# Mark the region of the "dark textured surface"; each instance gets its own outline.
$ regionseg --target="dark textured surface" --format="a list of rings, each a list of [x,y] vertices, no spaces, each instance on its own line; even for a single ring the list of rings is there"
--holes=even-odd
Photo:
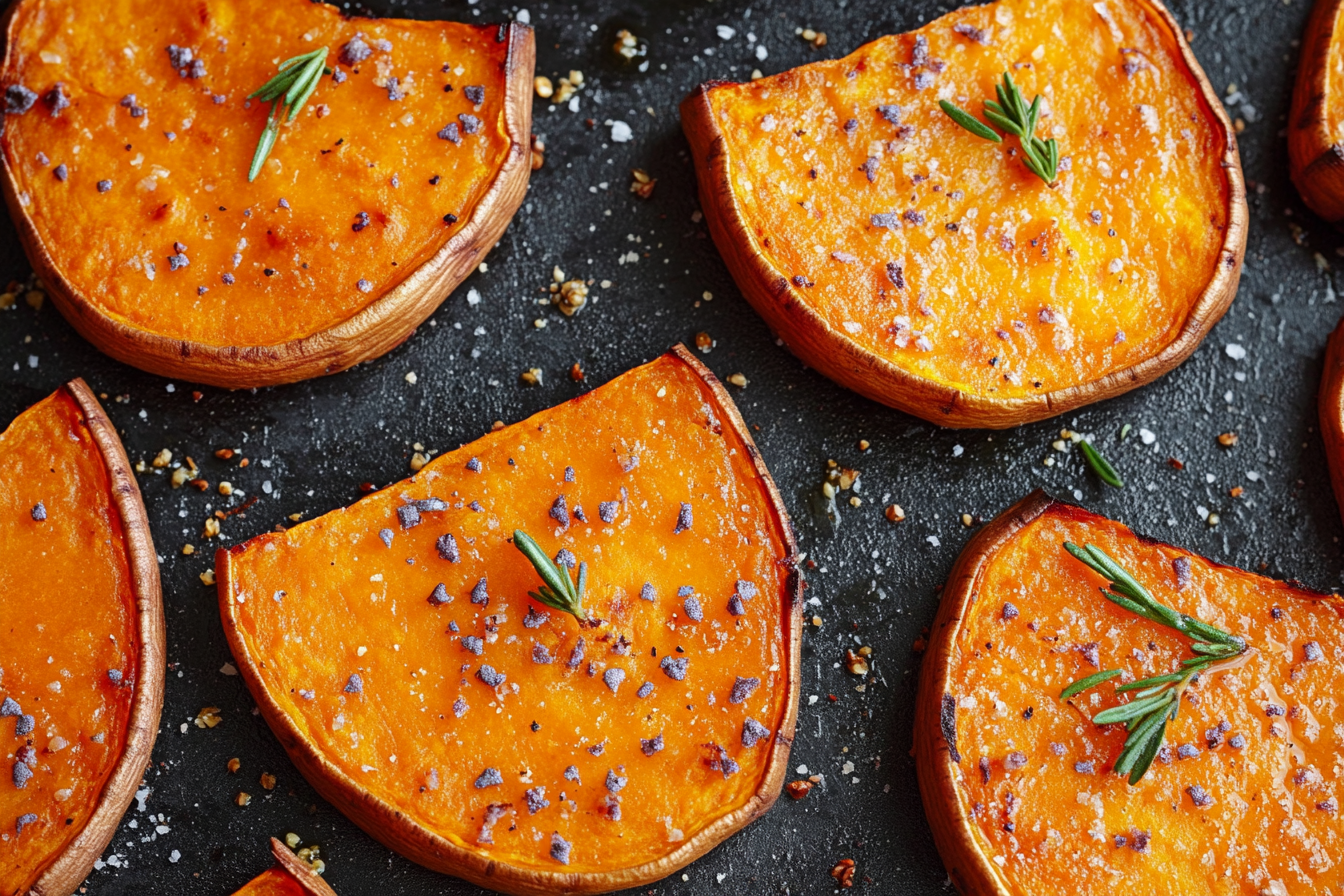
[[[223,525],[226,545],[260,533],[300,511],[310,517],[357,499],[359,482],[389,483],[404,477],[414,442],[441,452],[602,382],[703,330],[718,341],[704,360],[722,377],[742,371],[752,382],[734,394],[796,520],[801,549],[816,561],[807,592],[826,625],[805,633],[803,703],[792,764],[827,777],[803,802],[788,801],[690,868],[646,891],[661,894],[829,892],[836,859],[857,860],[856,891],[913,894],[949,892],[921,810],[909,748],[918,659],[910,647],[934,615],[938,587],[968,536],[961,513],[989,518],[1037,485],[1217,560],[1330,590],[1340,583],[1339,516],[1330,495],[1314,412],[1324,342],[1339,313],[1332,284],[1343,240],[1305,210],[1288,181],[1283,126],[1307,0],[1181,1],[1173,9],[1220,94],[1233,82],[1245,97],[1230,110],[1247,121],[1241,148],[1251,191],[1251,234],[1240,292],[1229,313],[1187,364],[1148,388],[1063,418],[1004,433],[942,430],[858,398],[810,372],[779,347],[736,290],[695,212],[694,180],[675,105],[701,79],[745,77],[845,53],[882,34],[906,30],[952,8],[933,2],[723,0],[694,4],[589,2],[526,6],[538,31],[539,71],[555,78],[576,67],[587,76],[577,115],[537,99],[535,128],[549,148],[524,208],[488,260],[403,347],[357,370],[295,386],[232,394],[209,388],[193,403],[190,384],[154,378],[108,360],[79,338],[50,306],[0,312],[0,419],[7,420],[72,376],[84,376],[105,402],[132,459],[150,460],[162,447],[198,460],[212,484],[224,478],[261,502]],[[292,831],[322,845],[329,880],[342,896],[478,892],[461,882],[425,871],[379,846],[319,799],[295,771],[259,717],[241,680],[219,672],[229,658],[211,589],[197,577],[213,563],[199,532],[208,508],[228,501],[147,473],[141,479],[162,563],[170,667],[164,716],[143,812],[132,808],[108,852],[121,866],[94,871],[86,886],[90,894],[229,893],[269,863],[264,838]],[[1062,426],[1093,434],[1130,484],[1109,491],[1087,473],[1076,450],[1043,467]],[[572,320],[534,304],[557,264],[568,274],[613,282]],[[818,513],[819,487],[828,457],[861,470],[863,507],[842,506],[838,527]],[[482,2],[377,4],[380,13],[493,21],[513,17],[518,7]],[[874,647],[873,675],[864,693],[837,663],[858,642]],[[647,73],[619,61],[610,47],[622,26],[648,42]],[[0,235],[0,276],[27,274],[8,222]],[[650,202],[628,194],[629,169],[642,166],[660,181]],[[179,730],[207,705],[222,708],[218,728]],[[220,446],[238,447],[252,462],[244,471],[210,456]],[[827,32],[829,45],[817,51],[794,34],[808,25]],[[901,503],[910,518],[895,527],[881,517],[888,499]],[[635,139],[611,144],[608,119],[629,122]],[[546,373],[539,389],[518,385],[518,373],[536,365]],[[563,374],[575,360],[589,372],[583,387]],[[1227,429],[1242,435],[1231,452],[1214,442]],[[269,795],[256,784],[263,771],[280,779]],[[240,788],[255,795],[246,809],[232,803]],[[1222,515],[1214,528],[1198,513],[1201,506]],[[191,558],[179,553],[187,541],[206,549]],[[1246,348],[1243,361],[1228,356],[1229,342]],[[758,61],[747,32],[769,49]],[[224,768],[234,755],[243,761],[236,777]],[[1157,436],[1148,446],[1136,435],[1141,426]]]

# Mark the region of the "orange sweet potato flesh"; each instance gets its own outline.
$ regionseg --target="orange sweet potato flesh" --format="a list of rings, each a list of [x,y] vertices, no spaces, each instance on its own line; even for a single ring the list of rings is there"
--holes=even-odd
[[[1342,600],[1211,562],[1184,550],[1140,538],[1123,525],[1067,505],[1051,504],[994,547],[968,587],[974,601],[954,637],[946,685],[956,702],[957,812],[968,821],[1005,894],[1191,894],[1334,893],[1344,884],[1341,761],[1344,750],[1344,629]],[[1119,682],[1166,673],[1190,654],[1186,638],[1116,607],[1097,594],[1103,580],[1064,551],[1063,541],[1098,544],[1165,604],[1247,638],[1251,650],[1229,668],[1208,675],[1190,690],[1166,736],[1168,748],[1135,787],[1110,772],[1126,736],[1122,726],[1094,727],[1090,715],[1127,699],[1114,691]],[[1099,669],[1087,659],[1093,647],[1098,668],[1121,668],[1125,675],[1065,702],[1058,698],[1064,686]],[[1213,804],[1195,805],[1201,787]]]
[[[993,404],[1051,396],[1054,407],[1100,398],[1108,377],[1150,361],[1183,340],[1180,358],[1192,348],[1236,291],[1223,268],[1236,267],[1244,237],[1240,173],[1223,167],[1236,152],[1221,111],[1210,105],[1203,76],[1161,7],[1145,0],[1002,0],[955,11],[911,33],[879,38],[843,58],[819,62],[743,84],[710,84],[682,106],[697,122],[689,128],[715,240],[742,244],[727,254],[760,254],[752,274],[730,260],[736,276],[763,281],[743,289],[797,352],[868,396],[943,423],[1000,426],[1050,414],[1044,403],[997,415],[931,407],[907,385],[885,385],[859,360],[847,374],[827,370],[842,353],[811,331],[824,327],[836,344],[934,387]],[[962,130],[937,105],[945,98],[977,116],[1005,70],[1011,72],[1027,101],[1041,93],[1045,110],[1036,134],[1057,139],[1063,159],[1056,186],[1050,187],[1023,166],[1016,137],[997,145]],[[710,165],[727,166],[727,184],[706,184]],[[1212,283],[1218,301],[1199,307]]]
[[[310,782],[373,835],[423,863],[510,892],[603,892],[661,877],[700,854],[769,806],[781,784],[794,722],[800,609],[792,537],[772,483],[727,396],[704,368],[680,348],[587,394],[437,458],[412,478],[312,521],[218,552],[220,606],[233,653],[268,721]],[[531,534],[550,555],[564,548],[590,565],[586,608],[603,622],[593,629],[527,598],[541,580],[509,540],[516,528]],[[399,522],[398,508],[433,497],[448,503],[408,530]],[[435,544],[452,534],[461,562],[445,561]],[[679,588],[692,587],[704,619],[693,621]],[[759,687],[737,703],[732,696],[739,678],[759,679]],[[477,676],[486,665],[508,678],[493,688]],[[567,865],[555,858],[553,835],[570,844]],[[748,717],[771,733],[743,739]],[[666,671],[665,661],[686,661],[683,681]],[[428,598],[441,583],[452,602],[435,605]],[[569,525],[550,511],[563,494]],[[500,784],[476,784],[488,768],[498,772]],[[464,647],[466,637],[484,639],[479,656]],[[731,615],[733,594],[741,594],[743,615]],[[585,646],[581,662],[572,657],[580,638]]]
[[[0,621],[4,650],[0,683],[0,700],[16,700],[23,716],[0,718],[4,761],[0,793],[0,894],[26,894],[42,873],[82,832],[95,812],[125,744],[139,670],[136,604],[124,530],[109,488],[109,475],[79,406],[64,388],[23,413],[0,436]],[[14,771],[21,749],[35,750],[28,779],[20,790]],[[33,716],[31,733],[16,735],[27,715]],[[46,519],[35,521],[33,510],[41,502]],[[111,681],[108,670],[120,672],[121,684]],[[17,830],[19,818],[35,815]]]
[[[1319,0],[1314,3],[1305,27],[1287,131],[1290,171],[1294,184],[1312,210],[1338,227],[1344,219],[1344,161],[1339,148],[1344,138],[1344,35],[1341,31],[1341,0]]]
[[[20,0],[10,13],[3,83],[39,94],[30,110],[6,116],[2,145],[18,209],[49,261],[50,273],[97,314],[137,332],[203,347],[275,346],[340,326],[409,278],[466,227],[514,148],[508,112],[513,30],[449,22],[345,18],[336,7],[299,0],[198,0],[168,4],[154,0]],[[276,73],[278,61],[326,45],[335,75],[325,77],[297,119],[283,128],[263,172],[250,184],[246,176],[270,107],[245,97]],[[169,45],[190,48],[204,74],[174,68]],[[372,55],[357,64],[342,60],[341,50],[359,35]],[[55,113],[45,99],[58,82],[69,105]],[[460,114],[479,118],[479,131],[466,135]],[[437,136],[450,123],[459,128],[458,144]],[[188,262],[174,271],[170,258],[179,254]]]

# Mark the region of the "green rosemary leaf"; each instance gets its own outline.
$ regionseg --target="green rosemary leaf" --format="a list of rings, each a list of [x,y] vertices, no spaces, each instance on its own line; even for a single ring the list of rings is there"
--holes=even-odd
[[[1147,769],[1164,741],[1167,722],[1166,712],[1157,712],[1152,714],[1134,731],[1129,735],[1113,770],[1118,774],[1130,773],[1130,783],[1135,784]],[[1139,777],[1134,777],[1137,770]]]
[[[1177,672],[1134,681],[1129,683],[1117,686],[1117,692],[1126,692],[1140,690],[1155,685],[1178,681],[1184,677],[1185,673]]]
[[[531,537],[519,530],[514,530],[513,544],[530,562],[544,583],[536,592],[528,592],[534,599],[557,610],[574,615],[580,622],[589,623],[589,617],[581,604],[587,575],[587,563],[581,563],[579,570],[579,584],[577,588],[567,571],[554,562]]]
[[[1088,464],[1103,482],[1113,487],[1124,488],[1124,481],[1106,458],[1102,456],[1090,442],[1085,439],[1078,444]]]
[[[968,113],[946,100],[941,100],[939,104],[943,111],[958,125],[977,136],[995,143],[1002,143],[1001,136]]]
[[[1028,142],[1036,149],[1034,133],[1039,119],[1041,98],[1038,94],[1027,109],[1025,132]]]
[[[1121,674],[1121,669],[1109,669],[1087,676],[1072,683],[1061,692],[1060,699],[1067,699],[1075,695],[1098,685]]]
[[[519,530],[514,530],[514,545],[531,563],[547,587],[557,594],[568,596],[572,586],[566,573],[558,567],[531,537]]]
[[[1015,121],[988,108],[984,108],[984,117],[997,127],[1015,136],[1021,137],[1022,131],[1020,127]]]
[[[249,182],[254,181],[259,173],[275,142],[278,132],[278,120],[277,116],[279,105],[278,100],[273,106],[266,125],[258,142],[248,174]]]
[[[1093,723],[1099,725],[1111,724],[1128,721],[1133,718],[1145,715],[1161,706],[1165,707],[1170,701],[1170,697],[1166,695],[1159,695],[1141,700],[1135,700],[1100,712],[1092,717]]]
[[[1128,783],[1132,786],[1136,785],[1148,771],[1164,742],[1167,722],[1165,718],[1156,730],[1148,736],[1146,745],[1133,763],[1129,776]]]
[[[276,142],[282,117],[289,122],[293,121],[316,89],[322,75],[326,71],[325,64],[328,50],[325,46],[280,62],[279,72],[247,97],[274,104],[258,143],[248,175],[249,182],[256,179]]]
[[[1171,685],[1165,684],[1160,684],[1133,693],[1134,699],[1144,699],[1153,696],[1169,689]]]

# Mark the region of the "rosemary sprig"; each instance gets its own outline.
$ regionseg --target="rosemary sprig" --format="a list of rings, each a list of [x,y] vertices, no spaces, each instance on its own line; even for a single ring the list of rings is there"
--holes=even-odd
[[[579,564],[577,583],[572,580],[568,572],[549,557],[531,537],[519,530],[515,530],[513,540],[515,547],[526,557],[536,570],[543,583],[537,591],[528,591],[529,595],[538,602],[562,612],[573,614],[582,624],[592,624],[592,620],[581,604],[586,589],[587,567],[586,561]]]
[[[1133,700],[1102,711],[1091,717],[1096,725],[1124,724],[1130,732],[1114,767],[1116,774],[1128,774],[1130,785],[1137,784],[1149,768],[1164,742],[1167,724],[1177,717],[1184,690],[1203,671],[1218,662],[1236,657],[1246,650],[1245,640],[1166,606],[1158,601],[1112,558],[1095,545],[1078,546],[1066,541],[1063,546],[1070,554],[1106,579],[1109,586],[1100,590],[1106,599],[1144,618],[1175,630],[1191,639],[1191,650],[1199,655],[1182,660],[1179,671],[1130,682],[1116,687],[1116,693],[1133,693]],[[1061,699],[1067,699],[1120,674],[1120,670],[1110,669],[1077,680],[1061,691]]]
[[[322,75],[328,71],[325,66],[328,48],[324,47],[293,57],[279,64],[280,72],[247,97],[272,103],[272,108],[257,146],[248,174],[249,183],[255,180],[277,139],[282,118],[291,123],[315,90]],[[287,106],[289,115],[283,114]]]
[[[1118,473],[1105,457],[1100,454],[1085,438],[1078,444],[1088,464],[1103,482],[1117,488],[1124,488],[1124,482]]]
[[[1042,140],[1034,135],[1040,114],[1041,98],[1038,94],[1029,106],[1009,73],[1005,71],[1002,77],[1002,83],[995,86],[997,100],[986,100],[983,104],[984,117],[1001,130],[1019,138],[1025,166],[1048,185],[1053,184],[1058,174],[1059,148],[1056,139]],[[949,101],[940,99],[939,105],[954,122],[974,135],[996,143],[1003,141],[995,131]]]

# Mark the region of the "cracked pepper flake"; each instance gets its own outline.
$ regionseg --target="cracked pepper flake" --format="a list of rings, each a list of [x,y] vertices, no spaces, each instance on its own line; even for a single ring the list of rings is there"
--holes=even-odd
[[[22,714],[17,719],[15,732],[16,736],[24,736],[31,733],[35,727],[35,717],[30,714]]]
[[[549,614],[542,612],[538,612],[534,607],[529,605],[528,610],[523,620],[523,624],[525,628],[530,629],[538,628],[548,622],[550,618]]]
[[[562,494],[556,497],[549,511],[549,515],[563,527],[567,528],[570,524],[570,519],[567,507],[565,495]]]
[[[746,614],[746,609],[741,599],[738,595],[734,594],[730,599],[727,606],[728,612],[733,616],[741,616]]]
[[[470,85],[463,88],[463,94],[469,102],[478,107],[484,102],[485,92],[484,86],[476,85]]]
[[[472,456],[465,465],[466,470],[479,473],[482,469],[482,465],[478,458]]]
[[[748,699],[761,684],[760,678],[754,677],[745,677],[737,676],[730,692],[729,700],[730,704],[739,704]]]
[[[599,517],[602,522],[610,524],[615,521],[619,510],[619,502],[614,501],[599,502]]]
[[[645,582],[641,588],[640,597],[643,600],[651,602],[656,602],[656,592],[652,584]]]
[[[484,606],[488,606],[489,602],[489,598],[486,578],[482,576],[473,587],[471,592],[470,599],[472,604]]]
[[[770,736],[771,731],[750,716],[743,721],[741,740],[743,746],[749,748],[753,747],[760,741]]]
[[[497,687],[503,683],[506,679],[506,674],[497,671],[489,665],[483,664],[477,672],[476,677],[483,683],[492,688]]]
[[[443,534],[436,541],[436,548],[440,558],[449,562],[456,563],[460,562],[460,555],[456,539],[452,534]]]
[[[467,703],[460,695],[454,702],[452,707],[455,717],[461,718],[467,711],[469,707]]]
[[[463,648],[478,656],[483,653],[484,643],[482,639],[476,636],[464,636],[459,640]]]
[[[608,770],[604,783],[607,790],[613,793],[618,792],[624,788],[628,782],[628,778],[619,776],[612,770]]]
[[[390,548],[392,545],[394,534],[393,530],[389,528],[384,528],[380,530],[379,535],[386,547]]]
[[[24,813],[17,818],[16,823],[16,834],[21,834],[25,826],[38,822],[38,816],[33,813]]]
[[[545,786],[538,786],[533,788],[526,790],[524,794],[524,799],[530,814],[535,814],[550,805],[550,801],[545,798]]]
[[[570,765],[565,770],[563,774],[564,778],[577,784],[581,784],[579,769],[575,765]]]
[[[556,555],[554,559],[556,565],[566,569],[573,569],[577,564],[577,560],[574,554],[567,549],[562,548]]]
[[[347,66],[354,66],[372,56],[372,49],[363,39],[361,35],[356,35],[341,48],[339,55],[339,61]]]
[[[664,739],[661,733],[652,738],[648,739],[641,739],[641,749],[645,756],[651,757],[664,749]]]
[[[692,512],[692,508],[691,503],[681,502],[677,520],[673,534],[678,534],[691,528],[693,523]]]
[[[456,122],[450,122],[443,127],[437,134],[439,139],[448,141],[456,145],[461,143],[461,136],[459,127]]]
[[[354,694],[361,694],[363,689],[362,677],[357,673],[352,673],[343,689],[345,693]]]
[[[32,771],[24,762],[20,761],[15,763],[12,772],[12,780],[13,784],[16,789],[25,789],[29,781],[34,776]]]
[[[689,659],[684,657],[672,657],[664,657],[660,664],[662,671],[670,678],[677,681],[681,681],[685,679],[689,662]]]
[[[654,685],[652,682],[646,681],[640,687],[637,692],[637,697],[642,699],[646,698],[652,694],[654,690]]]
[[[475,789],[484,789],[489,787],[502,785],[503,781],[502,775],[498,769],[487,766],[474,782]]]
[[[7,87],[5,93],[5,114],[24,114],[32,107],[38,98],[38,94],[21,84],[14,84]]]
[[[432,606],[439,606],[451,602],[453,599],[443,583],[438,583],[432,591],[427,600]]]
[[[617,692],[619,687],[626,677],[626,671],[616,666],[605,671],[603,675],[603,680],[606,685],[613,693]]]
[[[31,517],[34,521],[41,522],[47,520],[47,511],[43,502],[40,501],[32,507],[30,513]]]
[[[553,833],[551,837],[550,850],[550,857],[564,866],[569,864],[572,847],[571,843],[565,840],[557,833]]]
[[[413,504],[407,504],[397,508],[397,514],[400,524],[403,529],[410,529],[420,524],[421,518],[418,508]]]
[[[569,669],[577,669],[582,662],[585,654],[585,641],[581,636],[577,641],[566,664]]]
[[[479,132],[482,124],[481,119],[473,115],[462,113],[458,117],[461,124],[463,133],[467,135],[473,135]]]
[[[684,601],[684,612],[689,619],[695,622],[703,621],[703,611],[699,601],[695,596],[687,596]]]
[[[0,718],[17,716],[21,714],[21,706],[13,697],[6,697],[0,705]]]
[[[532,651],[532,661],[536,664],[549,664],[554,661],[547,647],[539,643],[534,643]]]

